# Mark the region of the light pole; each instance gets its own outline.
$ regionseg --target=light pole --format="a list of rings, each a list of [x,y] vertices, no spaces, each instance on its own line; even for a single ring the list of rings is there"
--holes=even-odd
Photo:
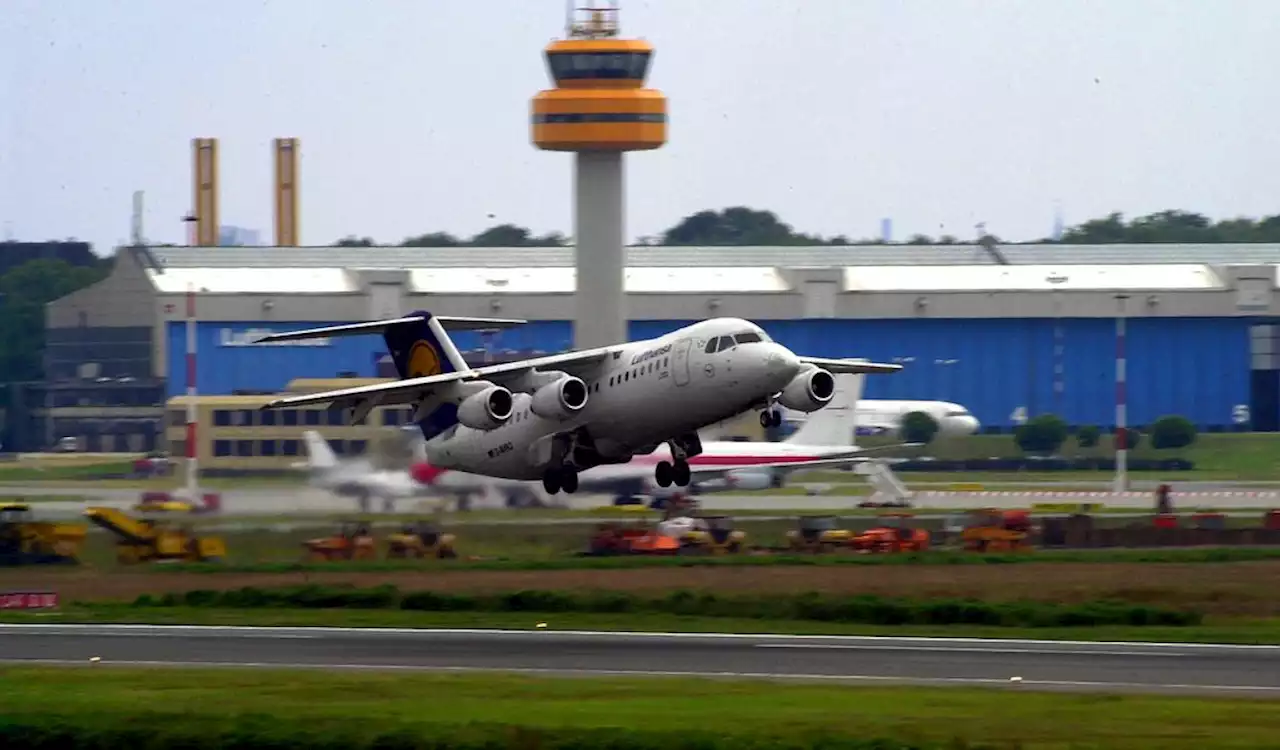
[[[1126,369],[1127,365],[1126,352],[1126,308],[1125,303],[1129,295],[1117,293],[1118,314],[1116,318],[1116,356],[1115,360],[1116,402],[1116,430],[1115,434],[1116,470],[1114,486],[1114,492],[1123,492],[1127,490],[1127,412]]]

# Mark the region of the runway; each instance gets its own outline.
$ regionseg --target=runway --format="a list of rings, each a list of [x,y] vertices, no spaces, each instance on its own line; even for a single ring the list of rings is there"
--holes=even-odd
[[[562,631],[438,630],[337,628],[271,628],[114,625],[0,624],[0,664],[82,665],[99,656],[101,666],[237,667],[248,668],[280,667],[359,670],[498,671],[539,675],[696,677],[894,684],[993,686],[1101,692],[1163,692],[1280,698],[1280,646],[910,638]]]

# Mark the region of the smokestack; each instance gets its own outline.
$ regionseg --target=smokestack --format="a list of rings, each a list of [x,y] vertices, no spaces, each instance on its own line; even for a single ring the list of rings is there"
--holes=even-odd
[[[194,138],[193,143],[194,171],[193,215],[195,219],[195,235],[193,244],[199,246],[217,246],[219,241],[218,170],[217,166],[218,146],[217,138]]]
[[[298,202],[297,185],[298,151],[299,146],[297,138],[275,138],[274,142],[275,206],[275,245],[282,247],[298,245]]]

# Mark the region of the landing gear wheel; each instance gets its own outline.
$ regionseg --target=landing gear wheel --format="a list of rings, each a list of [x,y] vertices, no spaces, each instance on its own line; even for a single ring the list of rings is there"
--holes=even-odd
[[[683,460],[678,460],[673,467],[674,483],[682,487],[687,487],[691,480],[691,471],[688,462]]]
[[[668,487],[672,484],[675,477],[673,465],[665,460],[659,462],[655,469],[655,480],[660,487]]]
[[[561,478],[559,469],[548,469],[544,474],[542,481],[544,490],[550,495],[555,495],[561,490]]]
[[[761,412],[760,417],[760,423],[762,427],[767,428],[777,427],[781,425],[782,421],[782,415],[780,411],[776,409],[769,409]]]
[[[562,472],[561,479],[562,490],[566,493],[571,494],[576,492],[578,488],[578,473],[575,469],[566,467]]]

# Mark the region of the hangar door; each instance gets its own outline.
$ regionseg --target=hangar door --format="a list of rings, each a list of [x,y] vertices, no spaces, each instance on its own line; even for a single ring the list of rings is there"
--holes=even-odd
[[[1280,341],[1278,337],[1279,326],[1272,324],[1252,326],[1250,331],[1251,359],[1250,386],[1250,405],[1237,405],[1232,421],[1241,426],[1251,425],[1252,431],[1265,432],[1280,432]]]

